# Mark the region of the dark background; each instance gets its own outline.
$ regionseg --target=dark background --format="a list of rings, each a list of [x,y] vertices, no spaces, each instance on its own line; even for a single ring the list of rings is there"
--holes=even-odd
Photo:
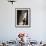
[[[28,24],[28,10],[17,10],[17,25],[19,25],[19,19],[23,11],[23,15],[26,11],[27,13],[26,24],[27,26]]]

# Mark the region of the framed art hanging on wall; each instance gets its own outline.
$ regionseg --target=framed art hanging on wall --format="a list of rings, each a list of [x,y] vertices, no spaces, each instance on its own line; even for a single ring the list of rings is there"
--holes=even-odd
[[[15,26],[17,27],[24,28],[31,27],[31,9],[29,8],[15,8]]]

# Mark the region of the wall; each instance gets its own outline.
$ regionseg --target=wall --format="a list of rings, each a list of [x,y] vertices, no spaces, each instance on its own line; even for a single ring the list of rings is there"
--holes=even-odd
[[[45,26],[46,28],[46,20],[45,22],[46,18],[46,12],[45,14],[46,10],[46,5],[45,7],[46,4],[45,3],[46,1],[44,0],[17,0],[16,3],[13,4],[13,5],[9,2],[6,0],[0,0],[0,41],[5,40],[5,41],[8,40],[15,40],[18,34],[18,32],[23,32],[27,33],[31,35],[31,39],[39,41],[42,40],[44,40],[42,41],[46,40],[45,34],[46,36],[46,31],[44,30],[46,30]],[[31,27],[29,28],[16,28],[15,25],[15,8],[31,8]]]

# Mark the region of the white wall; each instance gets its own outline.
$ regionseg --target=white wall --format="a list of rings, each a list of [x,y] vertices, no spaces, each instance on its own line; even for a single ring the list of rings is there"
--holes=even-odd
[[[15,40],[17,36],[18,32],[23,32],[28,33],[32,36],[29,36],[34,40],[40,41],[41,40],[46,40],[46,35],[45,37],[46,33],[46,20],[45,22],[46,18],[46,12],[45,14],[46,10],[46,5],[45,7],[46,3],[45,5],[46,1],[44,0],[17,0],[16,4],[15,2],[14,4],[15,5],[13,5],[6,0],[0,0],[0,41],[3,40]],[[16,28],[15,25],[15,8],[31,8],[31,28]]]

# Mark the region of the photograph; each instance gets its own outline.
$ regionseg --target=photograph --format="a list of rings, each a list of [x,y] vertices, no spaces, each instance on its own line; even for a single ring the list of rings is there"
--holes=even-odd
[[[46,0],[0,0],[0,46],[46,46]]]
[[[31,20],[30,22],[31,18],[31,13],[30,15],[31,11],[30,13],[30,8],[17,8],[15,9],[16,15],[15,14],[16,19],[15,17],[16,21],[15,19],[16,25],[15,23],[16,27],[30,27],[31,25]]]

